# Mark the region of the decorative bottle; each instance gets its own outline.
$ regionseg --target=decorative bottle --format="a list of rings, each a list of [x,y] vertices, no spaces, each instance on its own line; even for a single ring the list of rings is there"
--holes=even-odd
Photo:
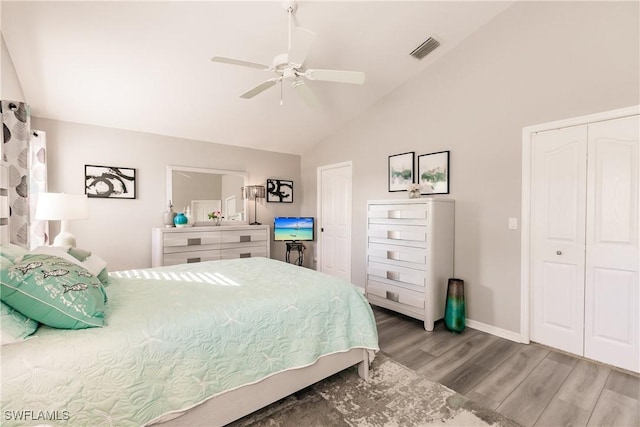
[[[168,227],[173,227],[175,226],[174,222],[174,218],[176,214],[173,210],[171,201],[169,201],[168,207],[167,211],[164,212],[163,217],[163,223],[165,227],[170,228]]]
[[[184,210],[184,214],[187,218],[187,224],[188,226],[192,226],[193,224],[193,219],[190,211],[190,207],[188,206],[186,206]]]
[[[464,281],[460,279],[450,278],[448,281],[447,292],[447,296],[445,308],[444,322],[447,329],[455,333],[460,333],[465,329],[466,323],[466,316],[464,292]]]

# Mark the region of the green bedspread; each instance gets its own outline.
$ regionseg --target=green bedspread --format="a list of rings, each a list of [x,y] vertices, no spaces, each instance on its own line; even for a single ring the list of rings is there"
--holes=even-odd
[[[34,337],[23,342],[3,346],[1,356],[1,398],[3,426],[44,424],[63,425],[117,426],[142,425],[170,412],[187,409],[215,395],[261,379],[275,373],[312,364],[321,356],[355,348],[378,349],[377,334],[372,311],[361,293],[347,282],[303,268],[264,258],[239,259],[112,273],[110,285],[106,288],[109,298],[106,315],[107,327],[79,330],[59,330],[41,325]]]

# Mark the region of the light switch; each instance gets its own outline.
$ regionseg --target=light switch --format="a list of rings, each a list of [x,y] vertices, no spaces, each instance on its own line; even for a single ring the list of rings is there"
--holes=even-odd
[[[518,226],[517,218],[511,217],[508,220],[508,228],[514,230],[515,230],[519,227]]]

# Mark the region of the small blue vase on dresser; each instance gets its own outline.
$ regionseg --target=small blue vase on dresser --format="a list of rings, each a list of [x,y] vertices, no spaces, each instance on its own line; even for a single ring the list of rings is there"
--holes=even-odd
[[[188,222],[188,218],[183,212],[179,212],[174,218],[174,223],[176,227],[186,227]]]

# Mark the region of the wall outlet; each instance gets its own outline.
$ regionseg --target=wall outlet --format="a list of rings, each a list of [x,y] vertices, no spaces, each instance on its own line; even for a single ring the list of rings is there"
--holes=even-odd
[[[517,218],[511,217],[508,220],[508,228],[514,230],[516,230],[518,227],[518,223]]]

